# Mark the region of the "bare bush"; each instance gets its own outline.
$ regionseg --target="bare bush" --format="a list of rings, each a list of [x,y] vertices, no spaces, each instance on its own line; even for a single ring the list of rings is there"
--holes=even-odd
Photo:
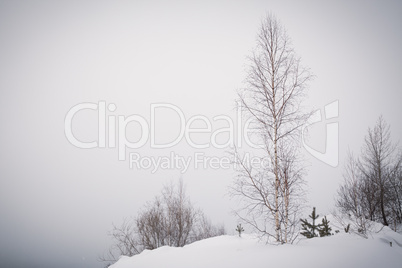
[[[163,246],[181,247],[187,244],[206,238],[225,234],[224,226],[214,227],[201,210],[194,208],[190,200],[186,195],[184,186],[181,179],[177,185],[172,183],[164,186],[160,196],[155,197],[153,201],[146,203],[144,207],[138,214],[136,218],[129,221],[126,219],[120,227],[113,226],[113,230],[108,235],[113,239],[114,243],[106,254],[98,259],[105,262],[115,262],[120,255],[131,256],[141,253],[144,249],[151,250]]]

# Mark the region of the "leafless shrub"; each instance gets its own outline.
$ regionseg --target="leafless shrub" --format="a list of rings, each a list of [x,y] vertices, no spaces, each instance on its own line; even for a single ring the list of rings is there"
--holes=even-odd
[[[145,204],[144,208],[140,211],[135,219],[128,221],[126,219],[120,227],[113,226],[113,230],[109,234],[112,238],[114,243],[106,254],[99,258],[100,261],[109,262],[115,262],[120,255],[131,256],[141,253],[145,249],[151,250],[163,246],[181,247],[192,242],[214,236],[221,235],[225,233],[224,227],[217,227],[213,226],[201,210],[194,208],[190,200],[186,195],[184,186],[181,179],[177,185],[172,183],[164,186],[160,196],[155,197],[153,201]]]

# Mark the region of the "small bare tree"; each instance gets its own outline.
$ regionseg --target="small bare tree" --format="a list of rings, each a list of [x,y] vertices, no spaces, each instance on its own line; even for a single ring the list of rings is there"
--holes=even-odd
[[[240,197],[243,205],[237,214],[245,222],[251,225],[263,235],[274,238],[277,242],[284,243],[292,242],[294,235],[294,229],[299,218],[298,214],[299,198],[303,196],[302,185],[303,170],[298,153],[299,149],[299,131],[310,115],[302,111],[301,102],[305,95],[306,85],[311,78],[309,71],[301,66],[300,59],[295,54],[286,31],[274,16],[268,15],[263,21],[257,39],[257,45],[253,54],[250,58],[249,72],[247,77],[245,89],[239,93],[240,102],[245,112],[253,118],[255,132],[262,145],[262,162],[270,164],[264,167],[256,168],[238,161],[240,168],[237,179],[231,191],[234,196]]]
[[[368,128],[368,134],[365,138],[365,142],[362,150],[361,159],[359,163],[359,167],[364,176],[366,181],[374,188],[377,190],[376,199],[378,203],[379,215],[383,224],[387,226],[389,225],[389,221],[388,217],[390,212],[387,207],[391,199],[390,187],[391,188],[390,182],[391,176],[395,169],[398,165],[393,164],[395,160],[394,155],[396,149],[396,145],[392,143],[390,135],[390,128],[385,121],[382,116],[380,116],[374,129]]]
[[[352,153],[349,152],[343,176],[344,178],[344,184],[338,189],[338,197],[336,201],[336,205],[340,210],[342,215],[347,215],[349,219],[353,221],[352,231],[359,231],[357,232],[365,237],[370,228],[371,224],[370,217],[374,212],[375,205],[371,204],[376,199],[371,199],[372,195],[372,187],[368,186],[363,179],[359,166],[358,160],[356,160]],[[337,216],[338,221],[342,222],[342,216]]]
[[[366,232],[368,229],[366,225],[371,221],[379,222],[386,226],[393,224],[396,230],[397,225],[402,223],[402,201],[401,165],[402,160],[401,153],[397,154],[397,148],[396,144],[392,143],[390,135],[390,128],[381,115],[374,128],[369,128],[368,133],[365,138],[360,157],[356,159],[350,156],[347,160],[345,168],[344,183],[338,191],[337,207],[345,214],[352,214],[358,225],[362,231]]]

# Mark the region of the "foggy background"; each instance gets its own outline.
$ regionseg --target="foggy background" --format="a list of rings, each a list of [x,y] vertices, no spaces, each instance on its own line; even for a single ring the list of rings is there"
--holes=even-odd
[[[296,51],[302,58],[302,64],[310,68],[316,77],[310,84],[307,104],[310,108],[321,109],[327,104],[339,99],[339,118],[330,122],[339,122],[339,165],[335,169],[306,154],[308,169],[308,208],[315,206],[320,215],[332,212],[336,190],[342,179],[342,167],[348,148],[358,154],[368,127],[373,127],[381,113],[390,125],[393,140],[398,141],[402,135],[401,113],[402,53],[402,4],[395,1],[333,1],[325,4],[319,1],[181,1],[157,2],[153,1],[0,1],[0,267],[104,267],[95,259],[111,245],[107,234],[113,223],[118,224],[124,219],[136,215],[139,207],[159,193],[163,183],[183,178],[192,201],[210,217],[213,223],[225,225],[229,234],[233,233],[238,220],[231,215],[234,205],[227,195],[227,189],[235,174],[233,170],[191,169],[182,175],[177,169],[157,171],[129,169],[128,161],[119,161],[117,148],[79,149],[70,144],[64,133],[64,119],[70,108],[82,102],[116,104],[116,111],[106,113],[113,116],[139,114],[149,122],[151,103],[170,103],[181,108],[187,119],[195,115],[204,115],[210,118],[219,115],[236,116],[235,99],[245,77],[246,58],[252,51],[261,20],[267,12],[273,12],[287,30]],[[98,133],[97,112],[88,110],[78,113],[73,122],[73,132],[82,141],[96,141]],[[141,149],[126,151],[148,156],[168,155],[172,151],[177,154],[190,156],[198,150],[210,156],[224,156],[231,148],[195,150],[184,141],[171,149],[150,149],[149,142]],[[177,135],[178,121],[174,114],[160,113],[157,118],[157,137],[163,142]],[[314,126],[310,133],[309,146],[325,152],[325,120]],[[134,124],[126,129],[133,141],[139,138],[138,127]],[[200,142],[207,142],[209,135],[197,137]],[[215,123],[212,128],[217,129],[226,125]]]

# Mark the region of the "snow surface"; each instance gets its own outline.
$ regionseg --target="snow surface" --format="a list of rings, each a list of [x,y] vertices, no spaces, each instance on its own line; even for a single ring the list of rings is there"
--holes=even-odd
[[[342,268],[371,267],[376,268],[380,267],[397,268],[402,267],[402,236],[387,227],[383,227],[378,233],[374,232],[367,239],[355,234],[346,233],[342,230],[337,234],[329,237],[308,239],[301,239],[297,244],[289,245],[269,245],[259,239],[254,235],[243,234],[242,237],[234,236],[220,236],[199,241],[181,248],[167,247],[162,247],[151,251],[147,250],[138,255],[131,257],[122,256],[111,268],[156,268],[160,267],[169,268],[205,268],[209,267],[230,268],[238,268],[251,267],[255,268],[278,267],[323,267],[328,268],[333,267]],[[339,229],[333,227],[333,231]]]

